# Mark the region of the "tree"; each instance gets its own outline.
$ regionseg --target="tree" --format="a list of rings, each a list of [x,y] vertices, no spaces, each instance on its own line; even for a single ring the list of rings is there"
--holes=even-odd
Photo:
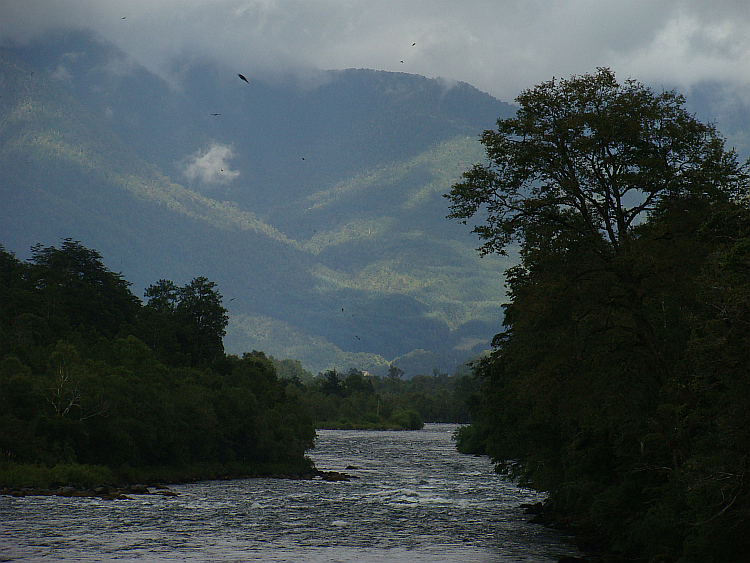
[[[350,368],[346,378],[344,379],[342,387],[343,387],[345,395],[350,395],[356,393],[361,393],[367,395],[372,395],[375,391],[372,383],[369,379],[365,377],[363,373],[355,368]]]
[[[725,151],[723,140],[712,125],[699,122],[683,108],[685,98],[674,92],[655,93],[633,79],[619,85],[612,70],[600,68],[596,74],[575,76],[568,80],[550,80],[518,96],[519,110],[514,118],[499,119],[497,131],[487,130],[481,136],[489,163],[475,165],[449,192],[451,217],[464,222],[481,213],[486,219],[472,230],[484,241],[481,253],[504,252],[512,242],[532,243],[542,232],[548,240],[564,234],[575,235],[577,244],[586,244],[603,257],[629,250],[634,227],[652,211],[687,193],[723,198],[736,194],[746,177],[745,170],[738,168],[735,153]]]
[[[224,353],[223,340],[228,322],[227,310],[223,307],[221,294],[217,291],[215,283],[204,277],[197,277],[183,287],[179,287],[172,281],[162,279],[145,289],[145,295],[148,299],[147,305],[142,315],[143,330],[149,345],[158,349],[172,361],[179,361],[179,357],[188,358],[191,365],[195,365],[218,358]]]
[[[160,279],[157,283],[150,286],[145,290],[144,295],[148,300],[148,306],[157,311],[165,313],[173,313],[178,306],[180,290],[176,284],[170,280]]]
[[[596,74],[546,82],[519,95],[517,116],[499,120],[497,130],[482,133],[488,163],[475,165],[450,191],[451,217],[463,222],[479,217],[474,230],[483,242],[480,253],[505,252],[510,245],[519,245],[521,263],[507,271],[508,295],[503,332],[494,338],[495,351],[477,367],[483,382],[481,399],[472,406],[472,430],[458,434],[465,448],[484,449],[506,471],[547,492],[558,507],[592,523],[628,556],[695,553],[722,541],[733,547],[717,557],[746,552],[742,529],[747,528],[745,505],[748,450],[744,445],[748,389],[730,366],[745,365],[728,335],[739,335],[738,298],[748,283],[707,270],[730,254],[740,257],[740,271],[747,275],[746,227],[726,217],[747,217],[748,165],[740,165],[713,126],[701,123],[684,109],[684,98],[673,92],[656,93],[632,80],[619,84],[610,70],[600,68]],[[721,426],[732,437],[731,446],[717,448]],[[721,342],[723,365],[713,355]],[[726,224],[719,239],[715,224]]]
[[[630,258],[636,227],[653,214],[689,205],[690,200],[727,201],[737,198],[748,178],[747,167],[739,166],[734,151],[725,151],[723,140],[713,126],[701,123],[684,109],[684,97],[672,91],[657,94],[634,80],[618,83],[612,71],[601,67],[596,74],[549,81],[523,93],[516,99],[520,106],[516,117],[498,120],[498,131],[485,131],[481,137],[489,163],[475,165],[449,192],[451,217],[464,222],[480,214],[485,220],[473,228],[484,242],[479,251],[505,253],[508,245],[519,242],[523,264],[509,272],[512,291],[519,292],[531,273],[563,267],[574,270],[563,262],[575,259],[578,268],[569,284],[580,287],[582,276],[595,275],[600,286],[610,285],[610,290],[600,295],[602,301],[626,314],[619,325],[632,327],[634,337],[648,350],[664,373],[670,372],[669,361],[656,341],[655,330],[642,307],[645,296],[638,288],[640,274]]]
[[[60,480],[55,463],[107,464],[126,481],[146,466],[173,472],[175,480],[187,478],[183,468],[199,463],[200,476],[259,472],[304,473],[312,468],[304,452],[314,445],[315,429],[302,403],[279,382],[272,361],[261,352],[227,357],[221,344],[228,318],[215,284],[200,276],[183,287],[162,279],[145,291],[149,302],[144,307],[129,290],[130,284],[102,265],[100,254],[66,238],[62,248],[33,246],[34,260],[23,264],[0,245],[0,448],[4,459],[0,480],[27,480],[28,464],[48,467],[49,482]],[[99,477],[83,468],[73,470],[84,481]]]
[[[388,370],[388,376],[391,380],[395,380],[402,379],[405,374],[405,372],[394,364],[390,364]]]
[[[61,337],[68,331],[84,327],[94,328],[105,336],[110,337],[134,325],[140,306],[140,301],[130,290],[130,284],[120,274],[112,272],[102,262],[102,257],[97,251],[85,248],[80,242],[65,238],[60,248],[43,246],[39,244],[32,247],[32,261],[34,265],[30,276],[35,288],[40,292],[47,319]]]
[[[343,395],[343,388],[341,380],[336,369],[325,371],[321,380],[321,391],[326,395]]]
[[[176,309],[178,317],[186,320],[190,329],[191,344],[194,350],[193,356],[196,361],[211,360],[224,353],[223,340],[228,322],[227,310],[222,306],[222,297],[216,288],[216,284],[204,277],[197,277],[185,286],[179,289],[179,302]]]

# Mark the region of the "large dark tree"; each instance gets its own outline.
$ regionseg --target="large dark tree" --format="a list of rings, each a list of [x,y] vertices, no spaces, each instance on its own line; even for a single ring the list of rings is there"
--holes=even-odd
[[[216,284],[204,277],[197,277],[183,287],[178,287],[174,282],[163,279],[145,289],[145,296],[148,300],[143,315],[143,336],[147,343],[174,361],[182,358],[190,364],[195,365],[221,357],[224,353],[223,340],[228,322],[227,310],[223,307],[221,295],[216,288]]]
[[[516,99],[520,107],[515,117],[498,120],[498,129],[483,132],[481,142],[485,145],[488,163],[475,165],[450,191],[451,217],[465,221],[479,215],[485,219],[473,229],[485,241],[482,252],[502,252],[513,242],[528,243],[533,232],[542,229],[552,237],[565,233],[600,254],[607,255],[628,250],[634,226],[656,208],[685,194],[704,194],[710,197],[726,197],[737,191],[744,176],[738,168],[734,153],[725,151],[723,140],[712,125],[701,123],[684,109],[684,98],[673,91],[656,94],[640,83],[630,80],[621,85],[609,69],[600,69],[596,74],[549,81],[523,93]]]
[[[715,380],[718,357],[711,360],[714,388],[704,380],[707,365],[699,359],[718,328],[703,301],[707,292],[718,299],[715,263],[744,245],[748,233],[740,218],[726,224],[722,240],[715,234],[718,217],[748,218],[746,199],[749,175],[712,125],[701,123],[684,109],[684,98],[673,92],[656,93],[634,80],[620,84],[609,69],[600,69],[595,74],[549,81],[519,95],[517,116],[499,120],[497,130],[482,133],[488,162],[474,166],[449,193],[452,219],[475,222],[474,230],[484,242],[479,251],[505,253],[509,246],[518,245],[522,262],[506,273],[510,299],[506,307],[505,331],[495,338],[496,351],[477,368],[484,381],[482,402],[475,406],[473,430],[462,435],[475,446],[482,447],[506,470],[518,472],[529,484],[548,491],[556,505],[588,521],[612,539],[614,547],[631,555],[697,553],[699,541],[734,545],[720,557],[737,550],[742,533],[710,537],[728,523],[744,531],[749,525],[747,457],[750,447],[742,448],[734,436],[745,436],[746,385],[741,378]],[[723,408],[734,415],[721,421],[733,430],[732,446],[719,455],[708,455],[706,444],[722,440],[720,428],[707,420]],[[722,295],[738,295],[724,276]],[[734,346],[722,370],[738,361]],[[711,534],[697,522],[711,523]]]
[[[121,274],[113,272],[103,264],[102,257],[97,251],[86,248],[80,242],[65,238],[60,247],[36,245],[32,248],[32,264],[27,274],[31,286],[39,294],[45,320],[53,327],[56,336],[65,336],[67,332],[83,327],[96,329],[102,336],[111,337],[133,326],[140,306],[140,301],[130,290],[130,282],[126,281]]]

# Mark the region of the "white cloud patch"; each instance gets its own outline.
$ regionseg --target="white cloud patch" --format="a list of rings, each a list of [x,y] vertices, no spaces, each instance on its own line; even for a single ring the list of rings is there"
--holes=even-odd
[[[51,77],[55,80],[65,83],[70,84],[73,78],[72,75],[66,66],[59,64],[55,70],[55,71],[51,73]]]
[[[234,156],[231,146],[214,142],[208,150],[202,150],[189,157],[188,161],[184,168],[183,173],[189,182],[196,182],[206,186],[223,186],[229,184],[241,175],[239,171],[230,169],[229,162]]]

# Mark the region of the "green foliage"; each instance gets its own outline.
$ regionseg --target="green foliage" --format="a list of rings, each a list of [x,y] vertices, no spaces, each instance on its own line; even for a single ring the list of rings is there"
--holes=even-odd
[[[610,69],[599,69],[598,73],[559,81],[551,80],[523,93],[517,98],[520,108],[515,118],[498,120],[498,131],[485,131],[481,137],[489,163],[475,166],[450,191],[451,217],[464,221],[480,213],[487,220],[473,229],[486,243],[481,247],[484,253],[503,252],[510,243],[519,241],[530,251],[534,237],[541,243],[567,235],[601,255],[628,250],[633,227],[670,198],[690,193],[703,193],[712,197],[727,197],[739,186],[734,153],[724,153],[722,140],[713,126],[700,123],[683,108],[685,98],[673,92],[654,93],[633,79],[619,85]]]
[[[391,375],[384,377],[367,375],[352,367],[344,378],[334,369],[321,374],[308,384],[302,384],[301,380],[289,381],[287,389],[291,387],[311,414],[318,428],[334,428],[415,429],[422,428],[424,422],[468,422],[468,405],[478,391],[479,381],[468,375],[453,377],[435,372],[429,376],[416,376],[408,380],[397,377],[401,370],[391,365]]]
[[[464,454],[484,455],[486,452],[486,446],[484,437],[476,424],[460,426],[455,432],[453,438],[456,442],[457,449]]]
[[[597,74],[546,83],[520,95],[517,118],[498,121],[498,130],[483,134],[489,164],[475,166],[451,192],[452,216],[464,220],[487,211],[487,222],[474,228],[485,241],[483,252],[502,252],[513,240],[520,243],[522,263],[507,272],[510,301],[506,308],[505,331],[495,337],[496,350],[476,366],[483,383],[481,399],[472,405],[472,426],[456,434],[461,451],[487,451],[504,471],[549,494],[556,507],[594,526],[611,541],[612,548],[631,557],[682,557],[687,561],[742,561],[750,548],[750,493],[747,461],[750,457],[748,370],[748,313],[750,216],[747,166],[739,166],[713,127],[699,123],[682,108],[683,99],[672,91],[657,95],[632,80],[620,86],[610,71],[601,68]]]
[[[202,363],[214,361],[224,353],[223,340],[228,322],[227,310],[222,305],[222,297],[215,288],[216,284],[204,277],[199,277],[182,287],[178,287],[171,281],[162,279],[147,288],[144,294],[148,299],[144,313],[144,332],[151,336],[150,343],[152,347],[173,358],[188,358],[190,365],[196,366]],[[166,331],[159,328],[168,327]]]
[[[425,425],[417,411],[412,409],[402,410],[394,412],[391,416],[389,420],[402,428],[409,430],[419,430]]]
[[[34,258],[25,264],[0,247],[0,335],[0,452],[2,480],[18,482],[18,472],[35,464],[43,469],[29,473],[29,481],[53,479],[55,471],[65,471],[64,483],[90,482],[97,471],[89,467],[109,468],[119,476],[123,466],[141,474],[151,467],[171,468],[181,475],[192,467],[236,467],[246,474],[271,467],[310,468],[304,452],[313,446],[315,434],[311,419],[301,402],[279,382],[272,361],[257,351],[240,357],[224,355],[222,340],[227,317],[214,283],[200,277],[181,288],[163,279],[148,289],[149,304],[143,305],[130,293],[127,282],[103,266],[99,254],[67,239],[61,249],[34,246]],[[67,467],[79,468],[82,473],[78,478]]]
[[[101,257],[96,251],[87,249],[78,242],[65,238],[60,249],[38,245],[32,247],[32,264],[28,281],[38,293],[43,316],[59,322],[61,326],[53,328],[62,336],[82,326],[93,328],[105,336],[111,337],[135,322],[140,302],[129,290],[129,283],[118,274],[113,273],[101,263]]]
[[[59,464],[49,467],[41,465],[5,462],[0,462],[0,486],[11,488],[27,487],[42,488],[49,488],[63,486],[74,486],[80,488],[86,488],[106,483],[116,483],[117,479],[115,472],[106,467],[81,464]]]

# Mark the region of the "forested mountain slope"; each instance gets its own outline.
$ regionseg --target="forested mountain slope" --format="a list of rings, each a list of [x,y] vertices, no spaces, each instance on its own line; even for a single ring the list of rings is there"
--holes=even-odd
[[[475,136],[513,108],[469,86],[405,74],[358,70],[320,72],[304,83],[250,77],[247,83],[238,78],[237,71],[203,61],[185,61],[181,84],[168,84],[114,49],[82,33],[52,36],[39,43],[2,50],[0,57],[0,205],[5,215],[0,227],[0,243],[23,259],[35,243],[53,245],[67,236],[99,251],[109,267],[133,281],[136,295],[163,276],[181,284],[199,275],[212,279],[225,297],[230,316],[226,350],[238,353],[258,348],[277,357],[299,358],[310,371],[351,367],[383,373],[394,359],[414,374],[451,369],[455,364],[488,346],[502,319],[504,258],[477,258],[474,239],[446,218],[444,194],[467,166],[483,157]]]

